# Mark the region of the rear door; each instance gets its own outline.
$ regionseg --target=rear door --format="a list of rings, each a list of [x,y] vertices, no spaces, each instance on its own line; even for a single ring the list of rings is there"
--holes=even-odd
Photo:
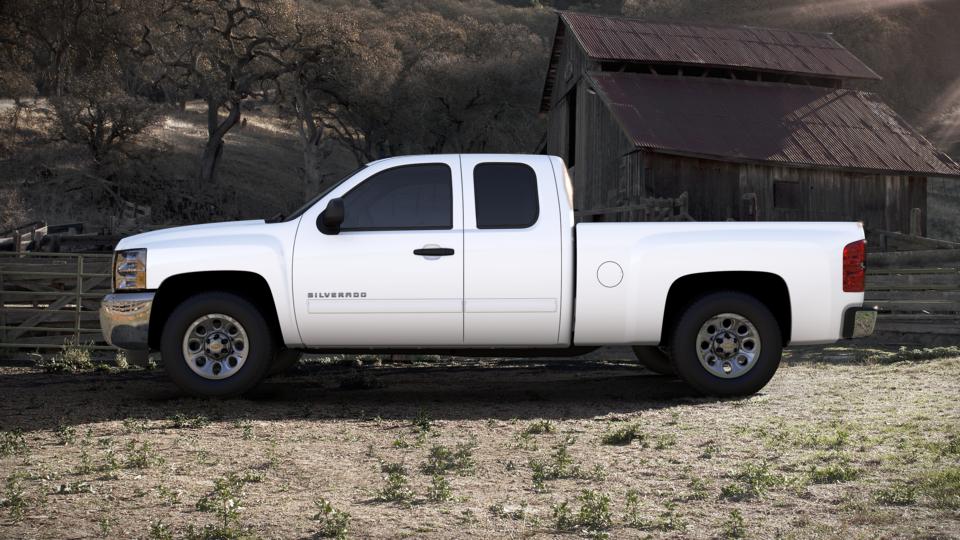
[[[547,157],[518,157],[507,155],[462,155],[461,161],[464,203],[464,343],[468,346],[504,346],[527,347],[558,345],[559,339],[561,288],[561,228],[559,202],[552,167]]]

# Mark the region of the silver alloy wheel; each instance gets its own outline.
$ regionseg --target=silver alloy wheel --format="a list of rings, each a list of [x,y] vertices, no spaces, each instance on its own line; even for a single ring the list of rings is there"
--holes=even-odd
[[[730,379],[742,376],[755,366],[761,351],[761,342],[759,333],[751,321],[742,315],[731,313],[723,313],[710,318],[702,326],[697,336],[696,349],[701,365],[711,374],[721,378]]]
[[[184,335],[182,348],[184,360],[193,372],[204,378],[212,380],[220,380],[228,378],[235,374],[241,369],[247,358],[249,349],[249,342],[245,330],[237,320],[225,314],[207,314],[196,319],[187,329]]]

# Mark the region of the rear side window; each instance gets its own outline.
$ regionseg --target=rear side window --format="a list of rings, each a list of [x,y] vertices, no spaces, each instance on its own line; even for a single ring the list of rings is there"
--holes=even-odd
[[[536,223],[539,213],[539,204],[536,175],[532,168],[527,165],[518,163],[484,163],[476,166],[473,173],[474,183],[475,207],[478,229],[528,228]]]
[[[452,229],[452,181],[450,168],[444,164],[425,164],[398,167],[377,173],[361,183],[343,196],[345,216],[341,231]]]

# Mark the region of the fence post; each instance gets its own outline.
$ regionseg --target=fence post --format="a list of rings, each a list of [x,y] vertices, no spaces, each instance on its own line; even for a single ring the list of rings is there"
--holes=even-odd
[[[4,278],[4,272],[2,264],[0,260],[0,343],[6,343],[6,332],[7,318],[4,294],[5,287]]]
[[[80,344],[80,334],[81,318],[82,302],[83,280],[83,255],[77,255],[77,262],[76,285],[76,302],[75,333],[75,344],[79,346]]]

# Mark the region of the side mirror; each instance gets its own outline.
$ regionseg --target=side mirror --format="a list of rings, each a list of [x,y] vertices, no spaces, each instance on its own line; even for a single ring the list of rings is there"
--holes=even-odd
[[[319,216],[317,220],[317,226],[319,230],[325,234],[330,234],[335,235],[339,233],[341,225],[344,221],[345,215],[343,200],[340,198],[334,198],[329,201],[327,207]]]

